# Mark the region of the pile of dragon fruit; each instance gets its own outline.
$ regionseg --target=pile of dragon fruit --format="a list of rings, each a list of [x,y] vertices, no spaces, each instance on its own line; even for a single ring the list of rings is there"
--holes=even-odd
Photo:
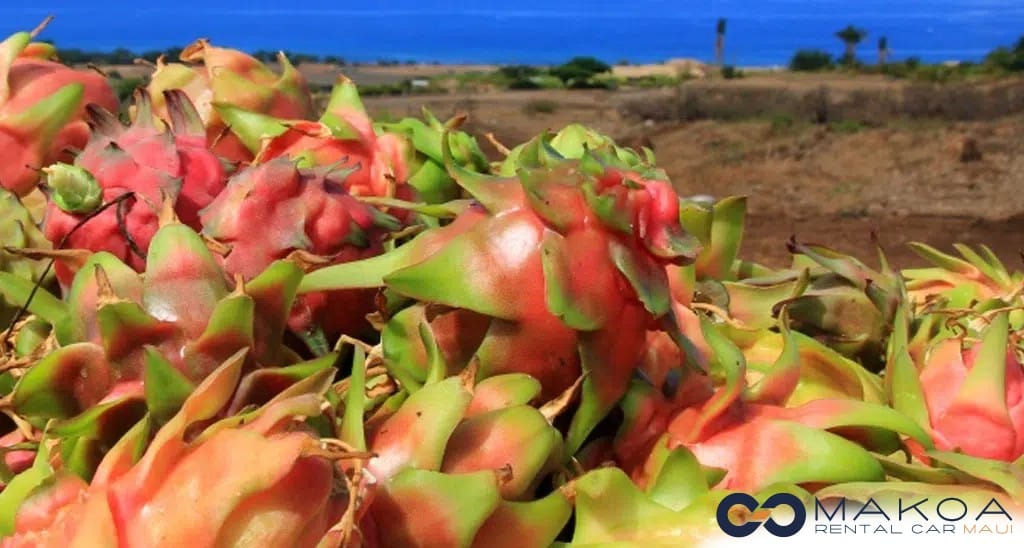
[[[22,31],[0,43],[0,426],[0,546],[254,547],[652,545],[692,546],[724,535],[715,510],[730,493],[793,494],[802,501],[922,496],[998,502],[1007,511],[1024,506],[1024,274],[1009,271],[987,247],[956,246],[955,254],[914,243],[922,268],[893,270],[882,253],[865,262],[821,245],[791,240],[792,266],[777,270],[739,258],[747,200],[732,196],[710,204],[680,196],[649,150],[632,150],[581,124],[552,130],[488,158],[458,116],[443,122],[428,112],[386,124],[370,119],[353,82],[342,77],[318,113],[305,80],[282,54],[279,69],[200,39],[175,60],[160,60],[148,85],[122,106],[101,73],[60,64],[53,47]],[[739,505],[729,519],[745,519]]]

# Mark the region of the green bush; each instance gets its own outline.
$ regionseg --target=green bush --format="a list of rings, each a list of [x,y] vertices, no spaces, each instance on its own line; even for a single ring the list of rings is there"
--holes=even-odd
[[[721,75],[726,79],[737,79],[742,78],[745,76],[742,70],[739,69],[732,65],[725,65],[721,67]]]
[[[565,85],[561,79],[549,74],[541,74],[531,78],[531,81],[537,84],[540,89],[564,89]]]
[[[511,65],[500,67],[497,71],[498,73],[512,81],[523,80],[528,80],[533,77],[541,74],[541,70],[536,67],[528,65]]]
[[[110,83],[121,104],[130,101],[133,93],[136,88],[143,87],[147,84],[147,80],[143,78],[109,78]]]
[[[593,57],[575,57],[566,63],[552,68],[549,72],[563,81],[568,88],[587,88],[596,86],[592,80],[595,76],[611,71],[611,67],[605,63]],[[602,85],[597,85],[597,87],[605,87]]]
[[[1000,47],[990,52],[986,57],[984,61],[986,65],[996,68],[1011,72],[1024,71],[1024,50],[1013,49],[1004,47]],[[1018,49],[1023,44],[1018,44]]]
[[[821,50],[805,50],[796,51],[790,62],[790,69],[794,71],[802,71],[811,72],[829,69],[834,66],[834,62],[832,54]]]

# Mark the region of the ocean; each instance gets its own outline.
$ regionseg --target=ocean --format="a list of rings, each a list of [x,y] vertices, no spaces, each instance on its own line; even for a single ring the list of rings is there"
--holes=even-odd
[[[682,58],[713,59],[716,20],[727,17],[725,62],[743,66],[784,65],[798,48],[820,48],[839,55],[844,49],[833,33],[850,23],[869,31],[857,54],[873,61],[879,36],[887,36],[892,59],[916,57],[926,61],[979,60],[995,46],[1013,44],[1024,32],[1024,0],[640,0],[615,2],[574,0],[549,1],[520,0],[497,7],[484,1],[456,0],[328,1],[200,0],[50,0],[44,4],[38,0],[0,0],[0,34],[32,28],[49,13],[57,17],[42,35],[62,47],[101,51],[122,47],[139,51],[185,45],[202,36],[217,44],[247,50],[284,50],[321,55],[336,55],[352,61],[369,62],[383,60],[453,63],[559,63],[577,55],[592,55],[609,62],[647,63]]]

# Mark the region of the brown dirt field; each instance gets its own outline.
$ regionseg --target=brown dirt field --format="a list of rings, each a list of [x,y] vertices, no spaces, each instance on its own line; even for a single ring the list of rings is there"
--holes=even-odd
[[[1014,115],[990,121],[896,120],[876,128],[852,122],[824,125],[788,120],[658,122],[630,119],[621,108],[626,102],[664,97],[670,90],[636,92],[544,91],[456,95],[366,98],[372,114],[385,117],[416,115],[423,104],[443,118],[463,111],[470,115],[467,129],[476,134],[489,152],[498,155],[481,136],[492,131],[501,142],[512,146],[548,128],[556,129],[570,122],[586,123],[630,145],[646,138],[652,143],[659,162],[682,193],[721,196],[741,194],[749,196],[749,216],[743,249],[744,257],[780,267],[789,261],[785,243],[793,235],[800,240],[827,244],[876,264],[870,231],[877,231],[892,262],[901,268],[922,263],[904,244],[909,241],[923,241],[947,251],[954,242],[987,244],[1012,268],[1019,267],[1024,244],[1024,115]],[[960,161],[964,140],[973,140],[982,156],[977,161]]]

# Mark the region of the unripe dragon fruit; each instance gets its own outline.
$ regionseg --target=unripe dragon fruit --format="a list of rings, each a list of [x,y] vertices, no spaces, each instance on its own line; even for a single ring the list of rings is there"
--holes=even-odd
[[[164,200],[170,200],[178,217],[188,226],[199,230],[199,210],[210,204],[226,183],[225,169],[219,159],[207,149],[206,138],[197,114],[185,95],[178,90],[166,93],[171,117],[171,131],[158,130],[144,114],[131,126],[125,127],[111,113],[94,106],[89,107],[95,133],[73,165],[58,164],[48,169],[49,184],[54,195],[48,207],[44,224],[44,233],[49,240],[65,248],[109,252],[139,271],[144,267],[149,243],[159,226],[158,217]],[[62,284],[69,284],[75,271],[66,264],[57,264],[57,275]],[[136,106],[142,114],[150,110],[150,98],[144,91],[136,94]],[[101,203],[122,198],[125,193],[133,193],[124,202],[91,216]]]
[[[344,512],[346,502],[333,460],[346,456],[322,443],[302,421],[320,415],[325,384],[290,391],[254,410],[211,423],[230,402],[242,376],[243,350],[213,371],[182,404],[181,409],[151,436],[152,420],[144,417],[107,453],[89,484],[61,467],[53,471],[45,461],[37,462],[43,476],[13,517],[15,523],[14,534],[2,540],[2,547],[53,546],[112,546],[122,544],[153,547],[276,546],[316,547]]]
[[[396,122],[375,124],[379,132],[404,137],[398,141],[409,170],[408,184],[416,190],[417,200],[432,204],[442,203],[462,197],[462,191],[445,169],[444,164],[441,139],[445,132],[445,126],[425,107],[422,112],[422,119],[407,117]],[[449,145],[454,162],[472,171],[487,173],[491,171],[488,159],[473,136],[463,131],[448,132]]]
[[[1024,272],[1010,272],[991,249],[981,244],[976,251],[963,244],[953,244],[962,257],[953,257],[923,243],[911,242],[910,248],[933,265],[929,267],[905,269],[901,272],[906,281],[908,295],[919,309],[938,297],[945,298],[947,307],[967,307],[974,301],[982,301],[995,298],[1006,300],[1021,299],[1021,287],[1024,282]],[[1019,310],[1014,316],[1019,321],[1020,314]]]
[[[3,247],[20,248],[45,248],[50,245],[36,225],[36,221],[16,195],[0,187],[0,241],[4,247],[0,246],[0,272],[8,273],[33,282],[43,277],[46,265],[44,261],[17,255],[13,251],[6,251]],[[6,329],[17,309],[0,296],[0,329]]]
[[[201,39],[185,48],[180,55],[181,63],[165,63],[161,58],[147,88],[154,99],[154,115],[166,118],[170,113],[170,105],[163,101],[163,92],[181,89],[195,104],[213,151],[222,157],[234,162],[248,162],[254,155],[236,135],[227,130],[229,121],[224,120],[214,105],[220,103],[231,104],[255,112],[286,119],[307,119],[313,116],[312,100],[304,77],[288,60],[282,52],[277,55],[282,71],[279,76],[262,62],[239,50],[212,46],[207,40]],[[146,113],[135,112],[136,119]]]
[[[201,237],[186,225],[171,221],[153,236],[143,275],[106,252],[87,254],[63,301],[43,290],[33,292],[32,282],[0,271],[0,293],[18,305],[28,302],[28,311],[52,326],[55,347],[19,370],[18,380],[9,397],[10,407],[27,425],[42,430],[51,419],[57,422],[48,431],[59,438],[65,468],[88,478],[105,448],[111,446],[147,409],[158,422],[167,419],[195,387],[226,359],[243,349],[250,349],[243,362],[245,376],[229,410],[232,414],[250,403],[259,404],[297,380],[330,369],[336,354],[306,362],[283,344],[286,324],[302,269],[288,260],[275,261],[257,276],[245,281],[237,280],[233,288]]]
[[[93,104],[112,110],[118,109],[118,101],[106,78],[96,72],[71,69],[55,60],[53,48],[44,48],[30,42],[46,23],[32,32],[18,32],[0,43],[0,150],[4,150],[4,160],[0,165],[0,186],[21,196],[30,192],[39,179],[39,170],[56,161],[70,160],[70,154],[66,149],[83,147],[89,136],[89,129],[84,119],[86,105]]]
[[[201,214],[204,235],[230,247],[222,265],[230,275],[239,275],[247,280],[259,274],[273,262],[299,251],[310,269],[378,255],[383,252],[382,242],[388,232],[399,228],[398,222],[372,206],[361,202],[346,190],[346,179],[359,175],[356,170],[328,167],[301,170],[289,158],[277,158],[266,163],[250,166],[235,174],[225,189]],[[361,335],[373,331],[364,317],[374,310],[374,292],[365,290],[310,293],[296,300],[289,327],[303,335],[319,329],[332,339],[340,334]]]
[[[582,124],[571,124],[555,132],[547,132],[508,151],[505,159],[495,166],[496,174],[503,176],[514,176],[522,166],[538,167],[545,166],[550,167],[561,159],[582,159],[589,151],[601,150],[617,159],[622,165],[639,170],[652,168],[655,164],[653,152],[644,148],[643,154],[628,148],[618,146],[612,138]],[[555,155],[546,154],[543,149],[555,151]]]
[[[455,370],[465,366],[452,357],[477,355],[482,376],[513,372],[529,373],[540,381],[548,398],[572,384],[582,371],[589,373],[583,387],[583,402],[568,440],[573,450],[620,397],[641,356],[647,331],[660,324],[675,331],[665,265],[693,261],[698,246],[679,224],[678,198],[662,172],[636,172],[602,150],[592,151],[579,160],[561,159],[538,139],[536,154],[552,155],[551,167],[523,167],[517,177],[488,177],[453,165],[449,152],[444,155],[448,169],[459,184],[477,200],[443,228],[428,230],[408,243],[377,258],[329,267],[307,275],[300,292],[386,286],[400,304],[403,297],[446,307],[464,314],[462,333],[438,333],[443,325],[432,325],[435,340],[453,342],[456,346],[441,349]],[[384,348],[386,353],[415,355],[417,343],[407,338],[396,342],[405,348]],[[393,367],[416,367],[415,362]]]
[[[716,472],[703,469],[685,449],[676,449],[660,461],[656,479],[645,488],[638,488],[621,469],[610,467],[593,470],[573,481],[576,504],[571,546],[587,547],[610,546],[711,546],[724,545],[734,538],[726,535],[715,519],[718,507],[725,497],[738,490],[710,489],[716,481]],[[807,491],[790,484],[778,484],[765,489],[747,493],[760,502],[777,493],[792,494],[805,505],[813,509],[813,499]],[[729,511],[729,520],[738,525],[751,516],[734,508]],[[763,508],[761,520],[765,520],[776,511]],[[781,523],[787,523],[784,510],[777,519]]]

